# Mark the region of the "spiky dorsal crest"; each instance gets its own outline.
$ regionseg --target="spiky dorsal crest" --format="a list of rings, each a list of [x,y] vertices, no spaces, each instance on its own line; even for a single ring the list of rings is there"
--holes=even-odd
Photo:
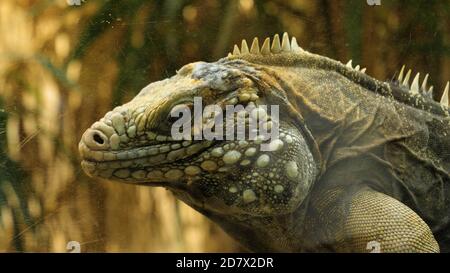
[[[405,73],[405,65],[403,65],[397,78],[397,81],[399,85],[409,89],[411,93],[415,94],[419,94],[432,99],[433,97],[433,93],[434,87],[432,86],[428,87],[429,74],[426,74],[421,85],[420,82],[420,73],[417,73],[411,84],[410,80],[412,72],[411,68]],[[446,107],[450,107],[449,102],[449,96],[450,82],[447,83],[440,101],[441,105]]]
[[[249,48],[246,39],[242,40],[240,48],[238,45],[234,45],[233,52],[228,54],[229,57],[238,57],[246,54],[267,56],[272,55],[289,53],[290,54],[306,54],[310,55],[310,53],[299,46],[295,37],[290,38],[287,32],[283,33],[281,40],[279,35],[275,34],[272,40],[269,38],[265,38],[261,47],[258,38],[254,38]],[[429,74],[426,74],[420,86],[420,73],[417,73],[411,84],[410,81],[412,70],[410,69],[405,73],[405,66],[403,66],[398,76],[397,81],[400,86],[405,87],[414,95],[419,95],[431,99],[433,98],[433,86],[428,87]],[[450,102],[449,94],[450,82],[447,82],[443,95],[440,101],[441,105],[448,108],[450,107],[449,100]],[[351,70],[363,73],[366,73],[366,68],[361,68],[359,64],[353,67],[353,62],[351,59],[345,66]]]
[[[278,34],[274,35],[273,39],[266,38],[260,48],[259,38],[254,38],[249,49],[246,39],[242,40],[241,46],[235,45],[232,53],[229,53],[229,56],[238,56],[243,54],[266,55],[286,53],[307,53],[299,46],[295,37],[293,37],[290,40],[288,33],[285,32],[282,36],[281,41]]]
[[[294,54],[315,55],[299,47],[296,37],[289,38],[288,32],[284,32],[281,39],[279,35],[276,33],[272,39],[269,37],[264,39],[264,41],[261,46],[258,38],[254,38],[250,47],[245,39],[242,41],[240,46],[236,44],[234,45],[233,52],[228,54],[228,57],[239,57],[243,55],[265,56],[285,54]],[[352,67],[352,59],[347,63],[346,67],[359,72],[364,73],[366,72],[366,68],[361,69],[359,65]]]

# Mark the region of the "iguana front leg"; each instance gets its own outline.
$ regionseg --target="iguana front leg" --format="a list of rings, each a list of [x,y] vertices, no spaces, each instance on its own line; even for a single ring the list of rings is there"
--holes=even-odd
[[[363,189],[358,191],[351,192],[342,190],[336,190],[320,193],[328,199],[313,203],[312,212],[316,220],[311,223],[317,227],[310,234],[314,234],[316,245],[323,250],[327,251],[348,252],[383,252],[439,252],[439,247],[428,225],[411,209],[399,201],[382,193],[369,189]],[[318,231],[317,226],[321,227]]]
[[[365,190],[356,193],[351,200],[349,210],[349,214],[344,226],[345,242],[345,248],[352,252],[366,252],[370,251],[371,245],[378,246],[380,252],[439,252],[439,247],[429,227],[415,212],[405,205],[397,200],[382,193],[371,190]]]

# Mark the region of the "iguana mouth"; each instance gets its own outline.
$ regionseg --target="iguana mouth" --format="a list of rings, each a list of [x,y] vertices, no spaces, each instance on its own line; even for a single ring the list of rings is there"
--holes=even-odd
[[[90,150],[82,140],[79,145],[80,153],[83,159],[82,164],[83,169],[89,174],[93,176],[98,175],[105,178],[109,178],[118,170],[122,170],[122,174],[118,173],[118,178],[126,178],[127,168],[131,175],[133,169],[137,169],[158,167],[162,165],[169,165],[175,162],[182,164],[187,161],[190,161],[212,146],[214,142],[208,141],[177,141],[165,142],[153,145],[143,146],[131,148],[126,150],[116,151],[107,150],[103,151],[99,150]],[[135,178],[145,178],[137,173]]]

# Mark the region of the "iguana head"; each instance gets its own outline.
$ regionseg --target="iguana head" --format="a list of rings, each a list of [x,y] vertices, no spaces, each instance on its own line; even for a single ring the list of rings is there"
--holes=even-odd
[[[229,56],[214,63],[196,62],[182,67],[173,77],[149,84],[131,101],[112,110],[86,130],[79,144],[83,168],[87,174],[110,180],[169,188],[182,200],[193,206],[228,214],[274,215],[287,213],[297,208],[305,198],[318,172],[307,130],[303,125],[299,116],[287,99],[282,87],[262,68],[245,61],[241,57],[247,53],[274,54],[301,50],[294,39],[290,42],[286,34],[281,44],[277,34],[272,44],[266,40],[261,50],[257,44],[248,49],[246,43]],[[234,107],[236,124],[229,125],[236,129],[239,124],[244,124],[246,138],[225,139],[200,139],[193,137],[201,130],[218,128],[217,121],[224,120],[224,130],[230,123],[225,114],[227,107]],[[191,128],[190,134],[183,134],[183,139],[174,136],[174,125],[180,127],[181,115],[186,129]],[[250,139],[249,132],[263,130],[278,131],[269,139],[258,136]],[[200,98],[202,103],[201,109],[195,109],[196,103]],[[250,126],[252,119],[258,120],[256,128]],[[209,105],[219,106],[224,111],[222,116],[215,107]],[[271,112],[278,107],[278,113]],[[200,111],[200,116],[193,112]],[[213,126],[211,120],[217,122]]]

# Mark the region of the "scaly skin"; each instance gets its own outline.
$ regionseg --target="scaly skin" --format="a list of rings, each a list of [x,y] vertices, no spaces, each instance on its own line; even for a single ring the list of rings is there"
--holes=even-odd
[[[380,82],[347,65],[303,50],[285,34],[282,43],[276,35],[271,49],[267,38],[260,50],[255,41],[249,51],[246,42],[227,57],[213,63],[198,62],[186,65],[171,78],[150,84],[131,101],[109,112],[84,133],[79,146],[84,170],[90,175],[133,184],[167,187],[178,198],[214,221],[244,246],[253,251],[308,252],[369,252],[371,244],[376,243],[381,252],[429,252],[450,251],[450,116],[446,100],[442,99],[442,105],[429,99],[426,84],[420,89],[416,78],[408,91],[409,75],[403,84]],[[181,105],[191,106],[194,97],[202,97],[204,104],[258,106],[265,105],[279,105],[280,139],[239,141],[223,140],[174,140],[169,135],[174,120],[168,114]],[[261,143],[270,143],[271,151],[261,151]],[[263,126],[273,125],[269,119]]]

